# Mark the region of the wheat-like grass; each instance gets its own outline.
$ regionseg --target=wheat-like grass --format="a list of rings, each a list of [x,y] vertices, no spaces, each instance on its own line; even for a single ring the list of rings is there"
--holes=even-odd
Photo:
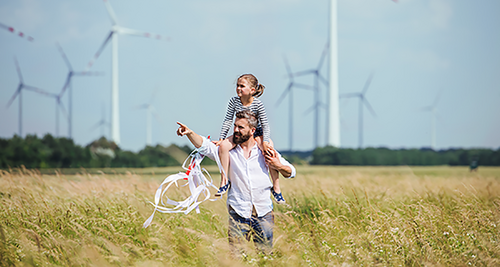
[[[227,213],[224,201],[204,202],[200,214],[157,214],[149,229],[142,229],[142,224],[153,210],[149,202],[164,175],[154,173],[173,172],[160,169],[152,171],[136,170],[120,171],[114,174],[82,169],[77,175],[67,175],[56,172],[50,175],[35,170],[19,169],[0,171],[0,266],[38,266],[62,265],[81,266],[236,266],[243,265],[278,266],[500,266],[500,197],[500,168],[482,168],[475,174],[462,167],[340,167],[300,166],[297,178],[280,182],[289,206],[275,206],[276,223],[273,255],[259,255],[249,243],[243,257],[231,257],[227,239]],[[168,195],[173,198],[187,196],[186,188],[171,190]]]

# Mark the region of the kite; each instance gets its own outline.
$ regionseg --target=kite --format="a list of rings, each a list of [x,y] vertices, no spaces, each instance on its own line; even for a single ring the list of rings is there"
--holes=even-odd
[[[151,223],[156,211],[163,213],[182,213],[187,214],[193,210],[199,213],[199,205],[205,201],[215,201],[221,198],[221,197],[211,199],[210,188],[218,189],[213,183],[213,179],[205,168],[201,168],[200,164],[205,157],[196,150],[194,150],[182,164],[182,168],[187,171],[171,175],[166,177],[164,181],[160,185],[157,190],[155,196],[155,203],[149,202],[154,206],[154,210],[151,216],[143,223],[143,228],[147,228]],[[165,195],[168,190],[174,184],[179,188],[178,181],[187,180],[187,183],[181,186],[188,186],[190,191],[191,195],[184,200],[179,202],[171,199]],[[218,157],[215,158],[221,172],[224,170],[220,168],[220,162]],[[190,162],[187,168],[186,165],[188,161]],[[163,200],[164,194],[166,198],[166,201]],[[167,207],[168,205],[172,207]]]

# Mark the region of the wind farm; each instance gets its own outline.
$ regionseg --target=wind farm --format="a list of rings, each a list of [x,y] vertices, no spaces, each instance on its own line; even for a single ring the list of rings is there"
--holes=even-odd
[[[422,266],[499,266],[500,188],[500,91],[497,84],[500,71],[500,2],[495,0],[473,1],[344,0],[166,1],[156,0],[28,1],[0,0],[0,205],[0,265],[15,266]],[[201,136],[208,147],[217,142],[228,103],[237,93],[237,77],[251,72],[265,88],[258,98],[265,108],[273,148],[295,167],[295,178],[278,180],[287,205],[272,202],[272,212],[255,220],[273,215],[272,254],[247,241],[235,250],[228,241],[230,196],[240,188],[231,174],[228,194],[213,200],[221,176],[217,163],[201,157],[189,137],[176,135],[179,121]],[[264,173],[271,168],[282,169],[271,150],[264,157],[258,144],[250,148],[243,144],[231,151],[242,154],[241,163],[252,173],[251,160],[259,159],[258,168]],[[154,221],[146,219],[154,212],[173,211],[149,203],[183,204],[173,200],[186,199],[193,203],[210,198],[190,213],[156,213]],[[252,177],[247,185],[270,188],[271,179],[258,186]],[[204,173],[207,191],[198,182],[200,168]],[[184,175],[165,191],[154,190]],[[268,195],[249,194],[250,202],[256,209],[254,200]]]
[[[439,53],[415,50],[411,53],[396,46],[398,25],[379,24],[385,20],[378,15],[367,15],[368,10],[378,10],[387,16],[396,16],[397,12],[409,12],[408,3],[385,1],[358,6],[340,1],[326,1],[307,5],[301,2],[289,4],[287,8],[304,10],[305,21],[293,21],[285,25],[270,24],[269,31],[280,29],[281,35],[255,31],[245,34],[238,34],[248,23],[230,24],[223,13],[236,7],[208,6],[187,7],[183,5],[170,7],[166,4],[153,1],[127,7],[115,1],[97,1],[91,5],[95,14],[76,17],[78,22],[59,23],[61,29],[54,29],[54,34],[46,34],[34,24],[22,23],[8,16],[0,24],[4,58],[12,57],[17,45],[22,62],[29,62],[28,55],[37,62],[23,67],[23,74],[31,79],[29,83],[52,95],[50,103],[34,94],[26,94],[27,89],[22,89],[23,108],[41,105],[40,112],[19,111],[20,102],[6,101],[13,97],[14,91],[4,97],[6,125],[2,130],[5,137],[26,133],[19,120],[30,127],[37,121],[41,122],[40,131],[31,129],[27,133],[42,135],[47,132],[74,139],[78,143],[85,144],[93,141],[86,133],[100,115],[101,101],[110,102],[112,140],[121,146],[136,150],[150,142],[168,144],[177,140],[163,134],[173,128],[174,123],[166,121],[158,126],[162,135],[138,139],[139,132],[148,132],[147,118],[142,129],[133,125],[140,120],[140,113],[119,107],[134,106],[158,84],[166,88],[158,93],[155,108],[158,114],[179,114],[179,121],[196,117],[213,136],[219,132],[220,116],[186,115],[190,113],[206,115],[203,111],[223,112],[227,97],[234,94],[233,78],[246,71],[256,74],[268,89],[263,96],[272,124],[272,135],[284,136],[276,139],[277,148],[302,151],[309,151],[329,144],[335,147],[431,147],[435,150],[461,146],[460,136],[429,142],[429,133],[424,129],[413,129],[411,135],[401,132],[416,125],[427,125],[420,122],[422,116],[412,115],[412,111],[426,105],[427,101],[422,95],[435,95],[446,85],[432,86],[432,78],[413,81],[417,68],[429,77],[436,73],[452,73],[451,59],[439,59]],[[377,118],[353,111],[350,105],[340,105],[341,96],[350,93],[362,80],[358,73],[366,73],[377,68],[377,84],[369,90],[370,104],[377,108]],[[439,128],[439,137],[457,126],[447,121],[457,121],[459,117],[488,127],[486,123],[473,119],[479,115],[461,109],[454,115],[452,96],[439,103],[440,114],[447,123]],[[292,12],[280,12],[273,1],[267,4],[260,3],[254,6],[271,13],[259,12],[257,17],[268,18],[275,16],[284,22]],[[2,79],[10,84],[4,88],[16,86],[11,60],[2,60],[6,71]],[[179,16],[188,10],[195,13],[204,8],[208,15],[200,18],[205,24]],[[258,44],[260,39],[271,46],[254,55],[251,44]],[[436,23],[427,32],[445,32],[447,25]],[[372,32],[380,32],[379,37],[364,33],[360,24],[371,26]],[[54,120],[54,101],[59,102],[60,118]],[[209,14],[217,14],[225,23],[205,19]],[[471,142],[496,139],[490,133],[487,137],[472,138]],[[230,40],[237,35],[242,36],[244,41],[233,44]],[[384,134],[385,128],[389,132],[400,132],[394,139]],[[230,54],[244,64],[236,63],[223,56]],[[83,74],[95,76],[90,79],[72,79]],[[419,38],[427,38],[414,28],[409,29]],[[314,26],[308,34],[303,28],[307,23]],[[45,47],[49,43],[59,43],[57,49]],[[282,55],[286,55],[288,62],[283,69]],[[42,67],[51,64],[58,64],[57,69]],[[218,75],[206,70],[217,70],[224,74]],[[22,5],[12,5],[11,9],[22,9]],[[259,58],[267,60],[265,64],[257,64]],[[124,25],[149,31],[132,30]],[[404,67],[409,71],[404,74],[398,74]],[[147,38],[128,38],[129,34]],[[49,12],[44,8],[40,8],[40,14]],[[479,112],[486,104],[473,109]],[[67,115],[60,109],[62,104],[66,109]],[[182,25],[176,28],[174,21],[178,21]],[[163,10],[170,16],[165,16],[158,11]],[[169,37],[151,32],[167,33]],[[423,5],[432,12],[434,7]],[[482,136],[478,129],[474,136]],[[418,14],[407,14],[419,19]],[[84,23],[95,23],[91,28]],[[42,28],[49,31],[53,25]],[[64,32],[69,39],[61,38]],[[363,126],[359,123],[363,115]],[[483,101],[493,101],[494,97]]]

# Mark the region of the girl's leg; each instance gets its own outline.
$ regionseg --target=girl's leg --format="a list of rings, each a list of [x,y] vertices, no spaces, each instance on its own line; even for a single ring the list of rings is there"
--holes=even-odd
[[[234,143],[232,141],[232,136],[231,136],[221,142],[219,146],[219,155],[221,164],[224,171],[224,172],[221,173],[221,181],[220,185],[219,190],[215,195],[215,196],[219,196],[223,194],[227,191],[228,187],[228,180],[227,175],[229,167],[229,151],[234,147]]]
[[[279,173],[277,170],[269,168],[270,174],[272,180],[273,186],[272,191],[273,189],[273,195],[275,199],[278,204],[282,204],[286,202],[285,201],[281,193],[281,191],[279,183]],[[266,145],[264,145],[263,138],[262,136],[259,136],[255,138],[258,145],[261,150],[265,154]],[[272,148],[273,147],[273,143],[271,139],[269,143],[269,144]]]

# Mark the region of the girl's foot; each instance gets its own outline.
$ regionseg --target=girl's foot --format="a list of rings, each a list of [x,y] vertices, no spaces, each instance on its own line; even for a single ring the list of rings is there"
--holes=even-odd
[[[285,204],[286,202],[284,198],[283,197],[281,192],[279,193],[275,192],[273,187],[272,189],[271,187],[271,191],[273,196],[275,200],[278,204]]]
[[[220,187],[217,193],[215,193],[216,198],[217,197],[221,196],[228,191],[228,189],[230,184],[229,182],[225,185]]]

